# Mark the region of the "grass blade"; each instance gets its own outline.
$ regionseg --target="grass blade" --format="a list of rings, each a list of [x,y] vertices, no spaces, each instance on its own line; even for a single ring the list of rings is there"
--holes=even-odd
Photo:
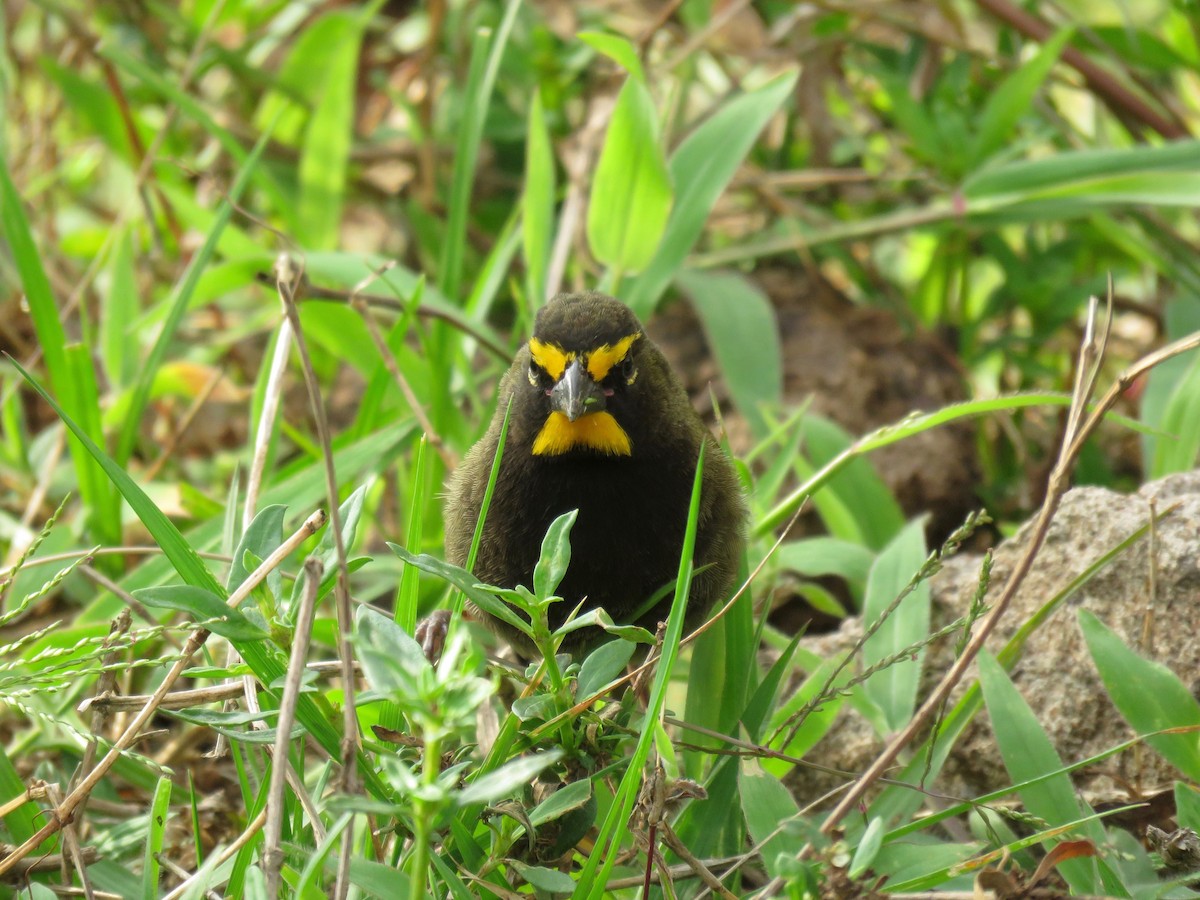
[[[11,179],[5,159],[0,156],[0,230],[8,244],[22,284],[50,383],[63,401],[64,407],[78,420],[89,424],[89,433],[99,439],[100,413],[95,375],[89,356],[80,347],[73,353],[68,349],[66,333],[59,318],[59,312],[18,193]],[[118,543],[119,531],[115,499],[104,482],[103,474],[75,437],[69,442],[82,500],[96,540],[102,543]]]
[[[677,657],[693,569],[693,562],[706,444],[702,444],[696,467],[674,598],[669,615],[661,653],[645,714],[646,722],[595,842],[595,851],[589,855],[578,880],[578,886],[572,897],[599,900],[605,895],[607,881],[618,854],[612,851],[621,845],[629,830],[629,818],[640,787],[656,730],[653,724],[658,721],[666,700],[666,692]]]
[[[1059,776],[1030,785],[1019,793],[1027,810],[1053,826],[1065,825],[1091,813],[1090,809],[1081,809],[1069,777],[1064,773],[1061,759],[1030,708],[994,657],[984,649],[979,656],[980,683],[998,745],[1007,771],[1014,782],[1031,781],[1044,773],[1059,771]],[[1092,866],[1086,860],[1074,860],[1061,864],[1060,871],[1076,893],[1091,894],[1096,892],[1097,884]],[[1084,833],[1099,844],[1105,839],[1097,821],[1084,828]]]
[[[1168,729],[1200,725],[1200,705],[1180,679],[1162,664],[1148,660],[1135,653],[1090,611],[1079,610],[1079,622],[1090,653],[1110,697],[1121,714],[1139,734],[1145,734]],[[1196,729],[1176,733],[1160,734],[1146,738],[1149,744],[1190,779],[1200,781],[1200,740]]]
[[[546,300],[546,282],[555,205],[555,163],[540,91],[534,94],[530,110],[526,140],[525,191],[522,200],[522,225],[523,253],[526,275],[526,300],[531,310],[537,310]]]
[[[160,868],[159,855],[163,849],[172,789],[171,777],[163,775],[159,780],[155,789],[148,816],[148,832],[143,865],[142,896],[144,900],[153,900],[159,896],[159,888],[158,884]]]
[[[488,28],[477,31],[472,44],[470,65],[464,93],[464,114],[459,127],[444,244],[439,266],[437,284],[440,293],[456,303],[463,279],[467,226],[472,188],[484,126],[500,63],[520,5],[520,0],[509,0],[499,27],[494,36]]]

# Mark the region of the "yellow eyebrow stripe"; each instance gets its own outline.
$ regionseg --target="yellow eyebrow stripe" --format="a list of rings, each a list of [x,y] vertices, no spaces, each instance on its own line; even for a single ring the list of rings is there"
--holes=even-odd
[[[587,368],[592,377],[597,383],[605,379],[613,367],[625,358],[634,342],[641,337],[641,332],[636,332],[623,338],[614,345],[604,344],[589,353],[587,363]]]
[[[548,373],[554,381],[558,381],[562,376],[567,366],[575,357],[575,353],[565,351],[556,345],[543,342],[535,338],[531,338],[528,343],[533,361]]]

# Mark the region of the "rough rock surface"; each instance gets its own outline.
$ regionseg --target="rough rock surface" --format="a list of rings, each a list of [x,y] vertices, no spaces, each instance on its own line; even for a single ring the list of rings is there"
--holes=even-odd
[[[1065,497],[1032,570],[987,645],[995,654],[1026,622],[1093,563],[1149,521],[1152,501],[1160,516],[1152,537],[1144,536],[1067,597],[1030,636],[1011,676],[1066,763],[1087,758],[1132,736],[1132,731],[1108,699],[1078,626],[1078,610],[1088,609],[1133,648],[1170,668],[1200,699],[1200,471],[1170,476],[1127,495],[1092,487],[1073,488]],[[956,796],[972,797],[1010,784],[985,710],[980,712],[958,741],[935,788]],[[1076,786],[1103,797],[1134,796],[1168,784],[1178,774],[1148,746],[1141,746],[1076,773]],[[833,729],[806,757],[813,762],[855,772],[864,770],[883,745],[867,723],[846,704]],[[981,557],[963,556],[951,560],[932,581],[934,626],[948,623],[964,613],[976,588]],[[997,548],[988,598],[996,598],[1031,537],[1031,523]],[[851,645],[861,633],[862,624],[853,619],[838,632],[806,640],[803,645],[824,657]],[[798,768],[790,783],[801,800],[812,800],[838,784],[835,779]],[[929,689],[952,661],[954,637],[930,648],[926,659],[925,690]],[[976,677],[972,667],[967,684]]]

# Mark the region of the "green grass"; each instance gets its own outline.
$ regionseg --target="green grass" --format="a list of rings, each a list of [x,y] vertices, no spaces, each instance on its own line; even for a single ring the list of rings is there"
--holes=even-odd
[[[4,809],[0,837],[24,861],[66,850],[49,812],[65,796],[84,803],[75,834],[104,857],[85,870],[91,888],[137,898],[178,890],[264,895],[276,864],[284,894],[419,897],[638,896],[647,877],[655,896],[695,896],[706,879],[741,897],[773,882],[785,896],[814,896],[850,879],[889,890],[971,890],[968,863],[1007,855],[1029,873],[1053,846],[1087,850],[1057,867],[1073,891],[1136,897],[1197,895],[1156,881],[1151,857],[1076,797],[1070,774],[1128,748],[1063,760],[1011,680],[1024,640],[1150,527],[1097,554],[937,713],[938,741],[908,746],[902,763],[832,838],[825,816],[784,784],[849,703],[884,737],[908,726],[922,703],[923,651],[932,640],[961,641],[983,605],[932,635],[928,578],[951,547],[928,546],[922,518],[906,514],[872,460],[948,423],[973,430],[990,515],[1004,531],[1029,517],[1068,408],[1086,301],[1115,280],[1123,343],[1111,346],[1101,385],[1141,353],[1200,329],[1195,209],[1200,141],[1163,136],[1200,131],[1200,49],[1185,6],[1095,4],[1042,42],[966,10],[967,44],[871,12],[749,4],[737,31],[707,34],[718,4],[685,2],[667,23],[616,21],[581,3],[569,28],[525,3],[495,1],[393,12],[394,5],[192,4],[81,10],[52,2],[25,4],[3,21],[0,192],[0,607],[0,804],[41,780],[59,787]],[[743,429],[737,444],[751,508],[746,590],[708,632],[686,643],[681,616],[693,560],[685,550],[662,652],[634,692],[626,670],[651,635],[626,627],[584,659],[556,657],[547,611],[571,551],[569,516],[552,527],[528,591],[490,592],[442,559],[441,484],[492,418],[496,382],[548,294],[578,287],[614,291],[645,319],[672,299],[691,303]],[[787,392],[790,340],[754,272],[767,265],[817,273],[851,302],[946,337],[966,398],[855,436]],[[1082,478],[1117,488],[1196,466],[1199,444],[1195,351],[1159,366],[1088,447]],[[1084,613],[1078,623],[1106,691],[1144,743],[1176,767],[1180,823],[1197,827],[1197,706],[1184,682]],[[525,627],[545,658],[526,670],[487,661],[493,638],[456,623],[440,665],[430,666],[410,636],[419,617],[468,599]],[[1012,785],[937,805],[916,785],[937,775],[972,717],[984,711],[1009,723],[997,743]],[[156,714],[80,791],[80,763],[104,759],[134,712],[79,704],[102,690],[149,696],[176,665],[191,690],[253,681],[256,709],[215,699]],[[870,626],[853,653],[824,659],[767,620],[771,597],[784,593]],[[332,429],[327,446],[313,428],[271,264],[283,252],[303,271],[299,320]],[[336,661],[343,630],[361,670],[353,686],[322,665],[285,689],[288,653],[305,644],[309,663]],[[1122,102],[1080,78],[1068,48],[1110,71],[1130,91]],[[32,894],[86,882],[72,863],[32,875]],[[1140,474],[1121,463],[1117,430],[1136,429],[1143,449]],[[309,535],[302,523],[336,504],[345,559],[327,527]],[[344,563],[356,609],[339,622],[334,579]],[[823,534],[776,538],[803,505]],[[360,745],[343,747],[346,690],[353,689]],[[294,778],[279,800],[267,791],[283,755]],[[306,590],[318,597],[314,625],[296,634]],[[278,734],[279,707],[295,697],[295,731]],[[679,797],[664,817],[652,791]],[[263,833],[282,835],[274,858]]]

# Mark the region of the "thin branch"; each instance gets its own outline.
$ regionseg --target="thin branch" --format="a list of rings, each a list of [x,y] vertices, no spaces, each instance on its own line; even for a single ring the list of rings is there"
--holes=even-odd
[[[266,871],[267,897],[278,897],[281,880],[281,870],[284,854],[280,846],[285,808],[285,777],[289,766],[288,753],[291,732],[295,719],[296,704],[300,693],[322,574],[322,566],[319,560],[310,557],[304,564],[305,586],[301,599],[279,711],[271,774],[266,803],[267,818],[262,858]]]
[[[348,795],[357,792],[357,772],[355,761],[359,736],[354,694],[355,676],[353,653],[350,643],[353,615],[349,592],[349,572],[339,504],[338,488],[328,423],[320,390],[299,319],[296,291],[304,288],[303,268],[290,256],[282,255],[276,263],[276,288],[286,315],[292,326],[322,455],[329,506],[330,526],[336,554],[337,575],[334,591],[338,631],[337,640],[338,656],[342,663],[343,697],[343,720],[341,790]],[[349,890],[349,869],[353,847],[352,833],[343,838],[334,895],[335,900],[345,900]]]
[[[159,709],[183,709],[222,701],[241,695],[242,689],[239,683],[223,683],[212,687],[182,690],[167,694],[159,705]],[[141,708],[148,700],[150,695],[125,695],[109,693],[100,693],[80,703],[75,711],[81,715],[91,709],[101,708],[111,711],[124,711]],[[306,667],[308,671],[323,674],[328,674],[342,671],[340,660],[311,662]]]

